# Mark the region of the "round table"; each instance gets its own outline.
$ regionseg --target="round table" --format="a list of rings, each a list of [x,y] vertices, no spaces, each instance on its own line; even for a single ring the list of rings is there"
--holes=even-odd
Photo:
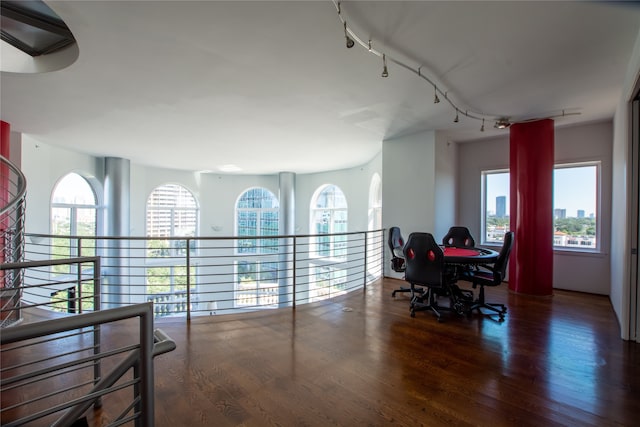
[[[497,260],[499,253],[490,249],[482,248],[461,248],[449,246],[442,247],[444,254],[444,262],[447,264],[459,264],[466,265],[489,264],[493,263]]]

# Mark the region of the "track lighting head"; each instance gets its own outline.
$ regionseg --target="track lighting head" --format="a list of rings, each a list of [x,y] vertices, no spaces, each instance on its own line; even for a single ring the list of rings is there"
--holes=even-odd
[[[456,108],[456,115],[454,119],[454,123],[458,123],[459,122],[459,118],[458,111]]]
[[[344,25],[344,33],[346,41],[346,46],[347,48],[351,48],[355,45],[355,41],[348,35],[347,28],[347,24],[345,20]]]
[[[503,129],[508,128],[511,124],[511,123],[508,118],[501,118],[495,121],[494,127],[498,129]]]
[[[435,85],[434,86],[434,104],[440,103],[440,100],[437,93],[437,89]]]
[[[485,131],[485,126],[484,124],[485,120],[483,117],[482,122],[482,123],[480,131],[483,132]]]
[[[386,56],[387,55],[383,54],[383,70],[381,76],[385,78],[389,76],[389,75],[386,62]]]

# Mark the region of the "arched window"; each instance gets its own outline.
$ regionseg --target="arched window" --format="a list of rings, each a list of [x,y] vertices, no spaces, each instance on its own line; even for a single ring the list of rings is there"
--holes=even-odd
[[[380,175],[376,172],[372,178],[370,185],[369,194],[368,219],[368,231],[377,230],[382,229],[382,185]],[[382,254],[381,245],[384,245],[382,235],[370,233],[367,242],[367,251],[369,255],[367,258],[368,263],[367,268],[368,273],[375,278],[381,276],[382,272],[381,268]]]
[[[94,239],[72,239],[68,236],[95,236],[97,232],[97,216],[98,206],[96,194],[88,181],[77,173],[69,173],[59,180],[53,190],[51,202],[51,234],[55,235],[52,247],[52,257],[56,259],[83,256],[92,256],[96,255]],[[54,266],[53,271],[57,273],[70,273],[70,266]]]
[[[241,237],[248,236],[277,236],[279,225],[279,205],[278,200],[273,193],[264,188],[253,188],[244,192],[237,201],[236,208],[236,235]],[[274,253],[278,252],[278,243],[277,239],[241,239],[238,243],[237,253]]]
[[[348,228],[348,211],[346,199],[341,189],[334,185],[325,185],[317,190],[311,202],[311,218],[310,222],[311,228],[310,233],[320,235],[347,232]],[[324,257],[341,258],[346,256],[346,251],[347,241],[346,236],[318,236],[316,239],[315,252],[315,256]]]
[[[277,238],[267,239],[257,239],[243,238],[238,240],[236,251],[238,255],[250,255],[250,259],[239,259],[236,264],[236,307],[272,307],[278,304],[278,262],[279,242]],[[279,202],[275,195],[265,188],[253,188],[244,192],[239,198],[236,204],[236,235],[240,237],[271,236],[277,236],[279,229]],[[254,255],[263,255],[257,261]]]
[[[194,237],[197,233],[198,208],[195,198],[191,192],[183,186],[176,184],[165,184],[154,189],[151,193],[147,200],[146,211],[146,235],[149,237]],[[164,249],[168,249],[168,244]]]
[[[311,277],[309,285],[309,301],[312,302],[339,295],[344,293],[347,281],[347,270],[335,260],[346,260],[348,243],[347,236],[334,236],[330,234],[348,232],[348,211],[346,199],[341,189],[334,185],[325,185],[316,190],[310,206],[311,216],[310,224],[311,234],[317,235],[311,242],[311,255],[314,260],[310,265]]]
[[[181,311],[185,299],[187,277],[184,257],[187,255],[187,250],[195,250],[194,246],[188,247],[188,238],[196,236],[198,232],[198,206],[195,198],[189,190],[179,184],[165,184],[154,189],[147,200],[146,211],[147,259],[152,261],[153,266],[147,267],[147,294],[160,295],[170,308],[164,314]],[[195,267],[191,266],[190,277],[197,278]],[[195,287],[195,279],[190,284]],[[185,239],[167,239],[181,237]]]

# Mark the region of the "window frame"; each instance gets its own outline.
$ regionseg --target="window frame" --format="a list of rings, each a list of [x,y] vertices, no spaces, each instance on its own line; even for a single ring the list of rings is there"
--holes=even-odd
[[[310,233],[313,237],[310,240],[310,257],[318,259],[343,260],[347,260],[347,253],[348,245],[346,237],[342,238],[339,236],[327,237],[326,241],[318,236],[328,236],[337,233],[344,233],[348,232],[348,226],[349,212],[347,199],[345,193],[338,185],[332,184],[326,184],[319,187],[314,193],[310,203],[310,219],[309,223]],[[332,187],[339,190],[344,200],[344,206],[317,207],[318,203],[318,199],[325,191]],[[316,225],[316,212],[323,212],[328,213],[328,228],[327,233],[318,233]],[[337,220],[336,219],[338,213],[344,213],[344,217],[345,231],[336,231]],[[328,254],[324,254],[324,250],[319,250],[319,246],[328,244]]]
[[[595,166],[596,170],[595,219],[596,234],[595,235],[596,243],[595,247],[589,247],[585,248],[573,246],[562,246],[556,245],[552,235],[552,247],[554,252],[566,252],[590,254],[598,254],[602,252],[602,164],[602,160],[586,160],[582,161],[562,162],[554,163],[554,178],[552,191],[555,193],[555,171],[559,169],[565,169]],[[481,170],[481,244],[487,246],[499,246],[501,242],[487,241],[487,176],[492,174],[509,173],[510,168],[497,168],[493,169]],[[509,213],[509,229],[510,227],[510,196],[505,210]],[[555,202],[550,213],[553,221],[555,209]]]

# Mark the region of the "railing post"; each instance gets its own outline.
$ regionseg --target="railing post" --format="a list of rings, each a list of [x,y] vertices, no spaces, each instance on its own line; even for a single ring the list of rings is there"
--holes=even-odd
[[[296,307],[297,293],[296,289],[297,275],[297,256],[296,258],[297,250],[297,239],[295,235],[293,238],[293,252],[292,257],[293,261],[292,274],[292,308],[295,309]]]
[[[138,362],[140,369],[140,380],[139,384],[140,398],[140,425],[136,421],[136,426],[154,426],[154,381],[153,358],[153,310],[150,306],[140,318],[140,329],[141,333],[140,340],[140,358]]]
[[[365,230],[364,239],[364,266],[363,270],[364,281],[363,290],[366,291],[367,283],[367,268],[368,258],[367,260],[368,252],[368,242],[369,232]]]
[[[187,311],[186,315],[188,323],[191,319],[191,294],[190,290],[191,284],[191,275],[190,268],[191,264],[190,259],[190,243],[191,239],[187,238],[186,243],[186,283],[187,287],[186,291],[187,305]]]
[[[100,289],[101,265],[99,256],[94,258],[93,265],[93,294],[94,292],[93,301],[93,312],[100,311]],[[98,324],[93,327],[93,350],[95,356],[101,353],[101,326]],[[94,377],[94,385],[96,385],[100,380],[102,376],[101,369],[101,358],[97,358],[93,363]],[[101,397],[95,400],[94,407],[95,409],[102,407],[102,399]]]

